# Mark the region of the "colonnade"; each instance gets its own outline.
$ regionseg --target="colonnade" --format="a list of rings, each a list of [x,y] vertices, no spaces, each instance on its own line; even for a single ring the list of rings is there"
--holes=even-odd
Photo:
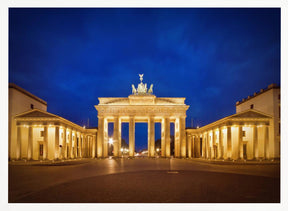
[[[266,159],[270,158],[269,149],[269,125],[266,124],[262,125],[253,124],[253,125],[246,126],[243,124],[234,125],[229,125],[221,126],[199,130],[187,130],[187,150],[189,158],[194,157],[200,157],[208,159],[231,159],[235,160],[240,159],[257,159],[261,158]],[[245,127],[253,130],[249,130],[251,134],[246,135],[246,131],[242,129]],[[263,134],[259,135],[260,127]],[[259,142],[261,143],[259,147]]]
[[[171,157],[170,140],[170,122],[173,122],[175,127],[175,157],[186,157],[186,144],[185,121],[186,116],[175,117],[177,118],[171,118],[168,116],[161,117],[161,118],[150,115],[150,116],[143,118],[132,116],[125,117],[117,116],[112,117],[98,116],[97,154],[97,157],[108,157],[109,142],[108,131],[108,123],[113,121],[114,125],[113,137],[114,153],[115,158],[122,155],[120,154],[121,148],[121,125],[124,121],[129,123],[129,156],[133,157],[135,154],[135,122],[148,122],[148,157],[155,157],[155,122],[161,122],[161,157]]]
[[[85,157],[95,157],[96,145],[96,130],[94,134],[85,132],[85,129],[82,129],[79,125],[79,128],[70,127],[70,126],[51,123],[45,122],[43,123],[32,122],[28,123],[17,123],[17,128],[16,159],[25,159],[29,160],[34,159],[34,160],[43,159],[43,160],[80,158]]]

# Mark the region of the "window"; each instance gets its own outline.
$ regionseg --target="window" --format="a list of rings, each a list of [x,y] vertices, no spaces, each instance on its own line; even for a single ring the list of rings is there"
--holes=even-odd
[[[63,140],[64,137],[64,133],[61,133],[61,137]]]
[[[30,104],[30,108],[33,109],[34,109],[34,105],[32,104]]]
[[[246,131],[242,131],[242,136],[245,137],[246,137]]]
[[[44,131],[40,131],[40,137],[44,137]]]
[[[251,104],[250,107],[250,109],[253,109],[254,108],[254,104]]]

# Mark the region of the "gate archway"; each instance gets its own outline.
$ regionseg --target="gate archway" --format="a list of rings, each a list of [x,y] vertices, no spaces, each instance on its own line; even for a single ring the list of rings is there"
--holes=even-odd
[[[121,145],[121,122],[129,122],[129,156],[133,157],[135,150],[135,123],[140,122],[148,123],[148,157],[155,157],[155,122],[161,122],[161,157],[170,157],[170,122],[173,122],[175,126],[175,157],[186,157],[186,139],[185,126],[186,112],[189,106],[185,104],[185,98],[159,98],[152,94],[153,83],[147,92],[147,84],[143,84],[143,73],[140,77],[140,82],[138,85],[137,90],[132,84],[132,94],[127,97],[129,98],[99,98],[99,104],[95,106],[98,112],[98,124],[97,147],[97,157],[108,157],[108,123],[113,121],[114,125],[113,139],[114,143],[114,156],[118,157],[122,154],[120,153]]]

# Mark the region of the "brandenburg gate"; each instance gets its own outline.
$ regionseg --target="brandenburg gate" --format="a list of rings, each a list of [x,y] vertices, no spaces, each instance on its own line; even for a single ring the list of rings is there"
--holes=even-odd
[[[140,122],[148,123],[148,157],[155,157],[155,122],[161,122],[161,157],[170,157],[170,122],[174,123],[175,130],[174,157],[186,157],[186,137],[185,126],[186,112],[189,106],[185,104],[185,98],[159,98],[153,95],[153,83],[147,91],[147,84],[142,83],[144,74],[139,74],[140,80],[137,89],[132,84],[132,94],[127,97],[129,98],[99,98],[99,104],[95,106],[98,112],[98,123],[97,146],[97,157],[108,157],[108,123],[113,121],[114,125],[113,139],[114,141],[114,156],[117,157],[121,155],[120,151],[121,147],[121,126],[123,122],[129,123],[129,156],[133,157],[135,150],[135,123]]]

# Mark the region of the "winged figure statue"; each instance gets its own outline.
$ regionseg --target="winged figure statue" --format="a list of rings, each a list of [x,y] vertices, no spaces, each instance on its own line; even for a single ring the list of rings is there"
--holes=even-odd
[[[143,79],[144,74],[139,74],[140,80],[142,83]]]

